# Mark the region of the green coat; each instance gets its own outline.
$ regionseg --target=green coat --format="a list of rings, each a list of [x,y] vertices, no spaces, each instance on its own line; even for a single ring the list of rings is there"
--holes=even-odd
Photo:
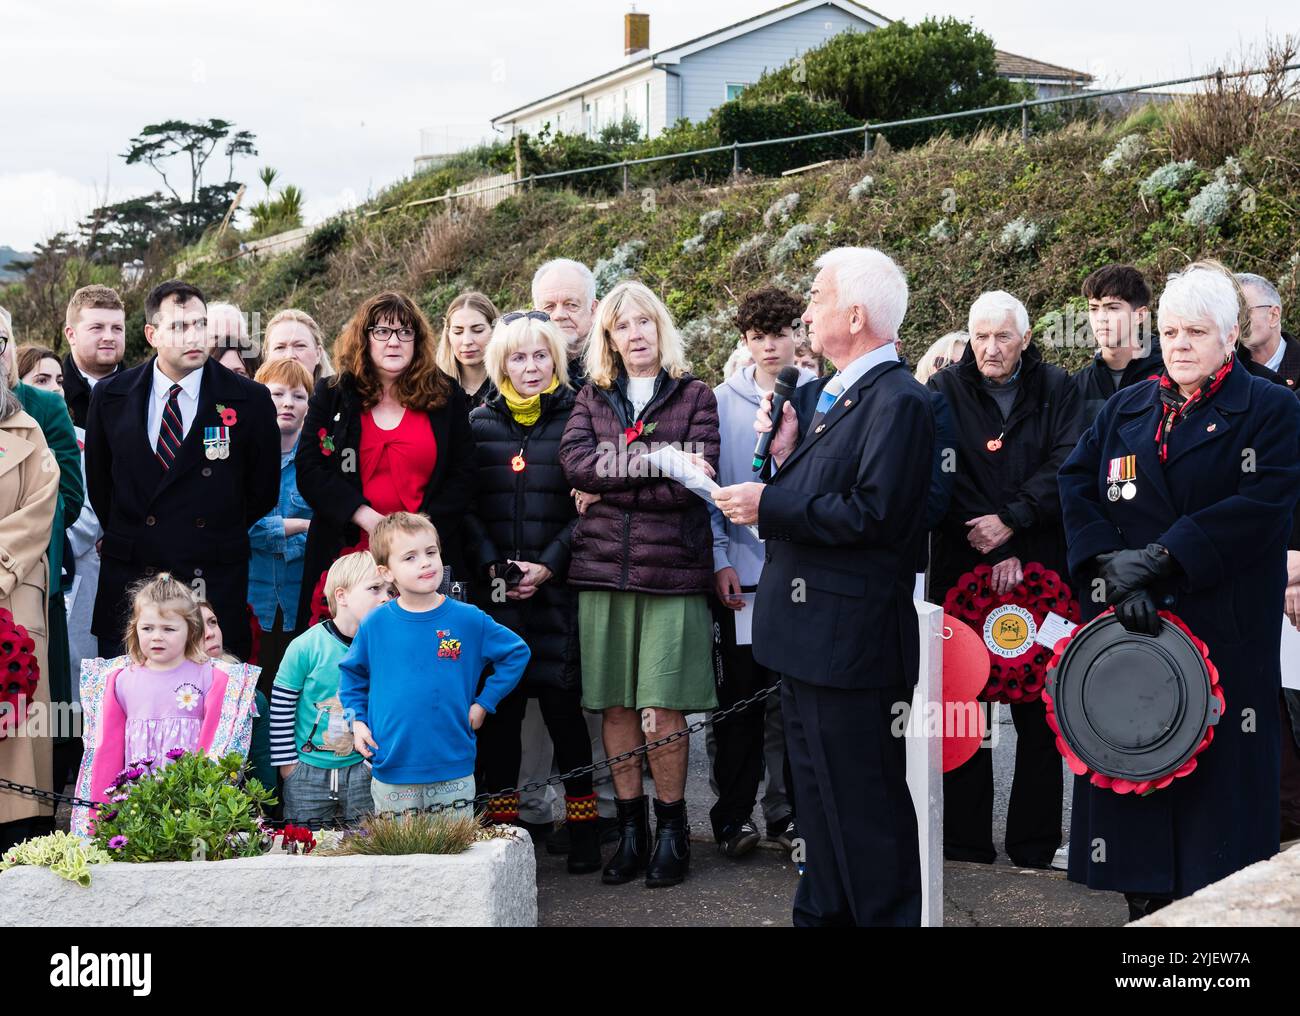
[[[77,521],[85,501],[81,467],[81,455],[71,417],[64,401],[58,395],[20,383],[13,389],[25,411],[37,421],[60,469],[59,497],[55,519],[63,521],[54,527],[48,552],[52,591],[57,591],[62,561],[65,531]]]
[[[20,382],[13,389],[25,411],[36,420],[60,470],[59,493],[48,551],[49,571],[49,600],[48,677],[51,701],[66,702],[73,700],[67,630],[60,581],[66,529],[77,521],[85,501],[81,467],[81,455],[71,417],[64,400],[57,395]]]

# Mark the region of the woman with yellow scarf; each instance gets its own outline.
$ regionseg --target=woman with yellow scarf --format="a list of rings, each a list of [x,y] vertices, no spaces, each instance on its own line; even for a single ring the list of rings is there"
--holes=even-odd
[[[566,337],[544,312],[535,311],[504,314],[495,328],[484,357],[488,380],[497,392],[469,415],[476,445],[477,496],[466,526],[466,552],[472,567],[471,595],[473,602],[526,640],[533,654],[521,682],[478,730],[478,785],[489,792],[515,787],[521,763],[521,728],[528,699],[535,696],[555,749],[555,759],[562,773],[591,764],[591,742],[580,706],[581,676],[578,641],[576,593],[566,584],[570,539],[577,517],[571,490],[559,462],[558,449],[575,397],[568,383]],[[601,865],[592,779],[590,775],[565,782],[566,817],[570,840],[568,871],[574,874],[595,872]],[[499,822],[518,822],[519,795],[498,794],[489,803],[489,818]]]

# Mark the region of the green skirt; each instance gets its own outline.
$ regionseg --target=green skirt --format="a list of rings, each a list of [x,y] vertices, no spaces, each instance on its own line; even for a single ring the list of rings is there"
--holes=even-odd
[[[642,709],[655,707],[692,713],[717,708],[712,661],[713,645],[711,616],[706,595],[653,595],[636,592],[584,590],[578,594],[579,627],[582,661],[582,707],[594,711],[615,707]]]

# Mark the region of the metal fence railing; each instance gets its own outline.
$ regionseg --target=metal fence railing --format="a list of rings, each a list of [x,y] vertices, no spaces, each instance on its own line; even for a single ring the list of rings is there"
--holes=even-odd
[[[864,153],[871,152],[873,135],[881,135],[888,130],[959,119],[1020,111],[1022,139],[1029,139],[1029,111],[1034,108],[1067,103],[1089,101],[1116,95],[1141,93],[1153,89],[1213,80],[1221,82],[1233,78],[1254,77],[1270,73],[1271,68],[1228,72],[1221,70],[1212,73],[1171,79],[1126,87],[1073,93],[955,112],[874,123],[828,131],[729,144],[546,173],[533,174],[517,179],[407,202],[365,212],[367,217],[407,208],[444,202],[471,195],[476,196],[502,187],[531,189],[538,182],[621,170],[623,193],[631,188],[630,174],[633,167],[730,152],[733,162],[732,175],[738,175],[742,169],[741,153],[749,149],[851,135],[862,135]],[[1277,70],[1290,72],[1300,70],[1300,64],[1288,64]]]

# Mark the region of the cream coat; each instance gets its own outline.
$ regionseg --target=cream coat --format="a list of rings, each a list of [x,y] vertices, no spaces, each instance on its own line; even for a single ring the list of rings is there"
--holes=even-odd
[[[16,733],[0,739],[0,777],[48,790],[52,788],[52,738],[47,666],[48,546],[56,508],[60,471],[39,427],[29,414],[19,411],[0,424],[0,606],[11,611],[16,622],[24,627],[34,642],[41,676],[32,708],[31,723],[21,726]],[[0,789],[0,824],[52,813],[52,808],[31,798]]]

